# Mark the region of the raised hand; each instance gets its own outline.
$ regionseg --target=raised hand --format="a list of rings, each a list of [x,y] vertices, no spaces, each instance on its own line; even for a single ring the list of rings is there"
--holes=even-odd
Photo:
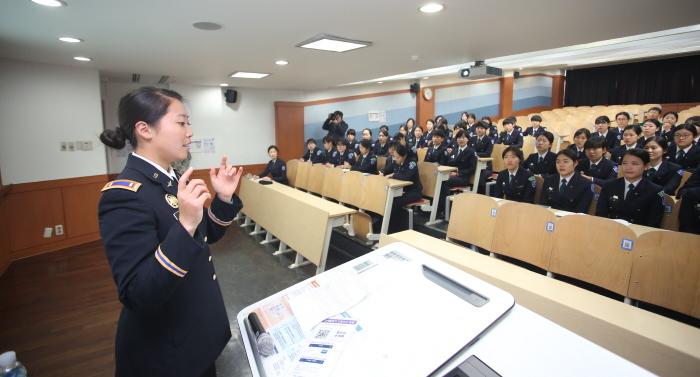
[[[228,203],[232,201],[232,197],[238,186],[243,170],[242,168],[237,168],[227,164],[227,157],[223,155],[218,171],[214,168],[210,168],[210,177],[213,189],[216,193],[218,198],[223,201]]]
[[[204,181],[200,179],[194,179],[188,182],[193,170],[191,166],[179,179],[177,196],[178,200],[179,216],[179,221],[192,237],[202,219],[203,215],[203,208],[205,201],[212,198]]]

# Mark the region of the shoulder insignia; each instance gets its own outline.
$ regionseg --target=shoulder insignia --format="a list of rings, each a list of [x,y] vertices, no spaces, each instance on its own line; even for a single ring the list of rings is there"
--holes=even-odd
[[[619,133],[617,136],[618,141],[619,139],[620,141],[622,137]]]
[[[683,176],[685,172],[683,169],[679,169],[677,172],[678,175]]]
[[[665,196],[665,192],[663,190],[659,192],[658,191],[658,195],[662,198],[666,197]]]
[[[283,165],[281,168],[282,171],[286,171],[286,166]]]
[[[112,189],[121,189],[128,190],[133,192],[137,192],[142,184],[138,182],[130,180],[116,180],[109,182],[102,188],[102,192]]]
[[[376,164],[376,158],[371,158],[370,161],[371,164]]]
[[[321,149],[320,151],[319,149],[316,153],[316,155],[319,155],[319,157],[322,153]]]
[[[410,169],[414,169],[416,167],[416,163],[414,161],[410,161],[409,166]]]
[[[617,173],[619,169],[617,165],[613,165],[612,170],[613,168],[613,171]]]
[[[531,176],[527,179],[530,181],[534,181],[532,182],[536,181],[536,180],[535,176]]]

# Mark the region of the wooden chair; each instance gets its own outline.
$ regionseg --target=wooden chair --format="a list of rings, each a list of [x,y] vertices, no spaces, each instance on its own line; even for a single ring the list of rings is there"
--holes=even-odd
[[[593,216],[575,215],[558,218],[549,267],[551,272],[567,276],[590,283],[621,295],[626,296],[628,291],[636,234],[631,228],[609,219]]]
[[[536,139],[531,136],[527,136],[523,138],[523,146],[522,151],[525,158],[536,151]]]
[[[377,159],[377,167],[378,171],[382,171],[386,165],[387,159],[387,157],[385,156],[378,156]]]
[[[359,208],[362,208],[362,192],[363,174],[357,171],[351,171],[344,173],[344,176],[340,196],[340,202],[346,204]]]
[[[674,231],[678,231],[679,227],[679,213],[682,200],[677,199],[667,194],[664,194],[663,199],[664,209],[664,213],[661,224],[661,228],[667,230]]]
[[[540,200],[543,187],[544,178],[540,175],[535,175],[536,184],[536,188],[534,198],[534,203],[539,203]]]
[[[314,164],[311,168],[309,174],[307,187],[307,191],[311,193],[322,195],[324,178],[325,178],[326,171],[332,169],[322,164]]]
[[[324,198],[329,198],[341,202],[341,193],[343,185],[345,174],[342,169],[334,168],[328,168],[325,172],[321,194]]]
[[[700,318],[700,236],[691,234],[657,230],[645,233],[638,237],[634,250],[631,277],[628,294],[630,298],[650,303],[698,318]]]
[[[421,162],[425,160],[425,157],[427,153],[428,148],[418,148],[416,152],[417,154],[417,160]]]
[[[287,173],[287,177],[290,185],[292,187],[296,187],[296,181],[298,168],[299,164],[301,161],[298,159],[293,159],[286,162]]]
[[[681,181],[678,187],[674,193],[674,196],[677,195],[677,194],[681,187],[683,187],[692,174],[692,173],[688,171],[684,171],[683,178],[682,176]]]
[[[499,208],[495,223],[495,229],[491,251],[496,254],[508,256],[531,264],[548,271],[557,219],[553,212],[541,206],[531,204],[514,202],[507,202]]]
[[[311,171],[312,163],[308,161],[306,162],[302,162],[300,161],[298,165],[297,170],[295,182],[295,187],[303,190],[307,190],[310,172]]]
[[[479,194],[467,192],[455,196],[452,205],[452,214],[448,225],[447,236],[448,240],[452,239],[459,240],[484,249],[491,250],[493,241],[497,214],[501,203],[505,203],[506,201],[498,201],[494,198]]]
[[[601,186],[597,185],[594,185],[594,193],[592,201],[591,199],[591,204],[589,205],[588,214],[594,216],[595,216],[597,208],[597,203],[601,190]]]

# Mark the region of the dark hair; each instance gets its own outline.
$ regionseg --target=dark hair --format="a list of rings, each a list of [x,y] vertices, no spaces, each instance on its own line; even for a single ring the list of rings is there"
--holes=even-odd
[[[623,153],[621,161],[623,161],[625,156],[630,155],[640,158],[644,163],[645,165],[650,163],[650,157],[649,153],[644,150],[640,148],[632,148],[627,150]]]
[[[462,137],[467,137],[465,138],[469,139],[469,133],[465,130],[459,129],[454,136],[454,140],[455,139]]]
[[[407,136],[399,132],[394,136],[394,140],[398,142],[401,140],[404,140],[406,137]]]
[[[481,128],[488,129],[489,127],[490,126],[486,124],[481,121],[479,121],[475,123],[475,128]]]
[[[173,100],[183,101],[183,97],[178,93],[172,90],[153,87],[142,87],[132,91],[121,98],[118,109],[119,126],[115,129],[105,129],[100,135],[100,140],[107,146],[116,149],[124,149],[127,139],[134,149],[138,143],[135,133],[135,124],[139,122],[144,122],[151,126],[155,127],[160,120],[167,112],[169,107]]]
[[[558,157],[561,155],[563,155],[576,162],[578,161],[578,153],[571,149],[566,148],[561,150],[555,155]]]
[[[278,152],[279,152],[279,148],[275,145],[270,145],[267,150],[268,153],[273,149],[277,151]]]
[[[348,141],[344,139],[339,139],[336,144],[337,146],[344,145],[342,146],[346,146],[348,145]]]
[[[649,122],[650,123],[654,124],[657,128],[661,128],[662,125],[661,124],[658,120],[654,119],[646,119],[642,124]]]
[[[688,118],[687,118],[685,122],[683,123],[688,124],[695,124],[696,126],[700,126],[700,116],[693,116]]]
[[[389,127],[387,125],[383,125],[379,127],[380,133],[382,130],[386,130],[388,133]]]
[[[415,137],[415,132],[418,130],[422,131],[420,132],[423,133],[423,129],[419,126],[416,126],[415,128],[414,126],[413,133]]]
[[[383,135],[387,137],[389,137],[389,134],[388,129],[380,129],[379,134],[379,135]]]
[[[363,133],[366,129],[369,133],[371,137],[373,135],[372,130],[368,128],[364,128],[363,131]]]
[[[432,136],[433,137],[440,137],[444,139],[445,137],[445,133],[441,128],[437,128],[439,129],[434,130]]]
[[[524,160],[524,156],[522,150],[516,146],[509,146],[503,150],[502,154],[502,158],[504,159],[506,154],[510,152],[515,154],[521,162]]]
[[[611,122],[609,118],[605,115],[601,115],[603,116],[598,116],[595,120],[594,124],[610,124]]]
[[[585,142],[584,146],[584,150],[591,149],[595,149],[600,148],[607,149],[606,142],[604,138],[599,136],[595,136],[595,137],[590,138]]]
[[[585,135],[587,139],[589,139],[591,134],[590,132],[591,131],[586,128],[581,128],[574,132],[574,138],[579,136],[579,135],[583,134]]]
[[[311,143],[316,144],[316,140],[314,138],[311,138],[307,139],[306,143],[307,145]]]
[[[387,149],[390,149],[395,148],[398,143],[395,141],[391,141],[387,143]]]
[[[683,129],[690,131],[694,137],[692,138],[697,137],[698,129],[697,131],[696,124],[698,123],[694,123],[688,124],[690,123],[686,123],[681,125],[676,129],[675,133]]]
[[[448,122],[446,118],[442,117],[441,117],[438,123],[439,126],[443,126],[441,125],[447,126]]]
[[[430,118],[426,120],[426,124],[429,122],[433,124],[434,125],[435,125],[435,121],[431,118]]]
[[[506,124],[510,124],[515,125],[515,121],[511,118],[505,118],[502,123],[505,127]]]
[[[674,115],[674,116],[676,119],[677,122],[679,118],[679,114],[678,113],[673,111],[670,111],[663,114],[663,118],[664,118],[668,115]]]
[[[465,122],[461,120],[457,122],[456,122],[454,126],[454,128],[463,128],[463,129],[467,128],[468,123]]]
[[[534,115],[529,119],[532,121],[542,122],[542,117],[539,115]]]
[[[356,136],[356,132],[355,129],[351,128],[347,130],[346,136],[349,135],[351,135]]]
[[[328,135],[323,138],[323,143],[329,143],[329,142],[334,145],[335,145],[335,141],[334,138]]]
[[[630,130],[634,131],[637,135],[641,135],[642,131],[641,127],[640,126],[635,124],[636,125],[628,125],[623,129],[623,133],[628,130]]]
[[[467,117],[468,119],[470,118],[476,120],[476,114],[474,113],[467,113]]]
[[[399,134],[401,130],[403,130],[407,133],[408,133],[408,129],[406,125],[400,125],[399,128]]]
[[[488,116],[482,116],[481,119],[482,123],[484,120],[488,120],[488,121],[489,126],[492,122],[492,119]]]
[[[510,123],[516,125],[517,121],[516,117],[514,116],[510,116],[505,119],[510,120]]]
[[[545,137],[549,142],[551,148],[551,143],[552,145],[554,140],[554,136],[551,132],[547,131],[543,131],[538,137],[538,138],[541,136]]]
[[[660,107],[654,106],[655,107],[651,107],[648,111],[647,109],[647,112],[652,111],[656,111],[661,114],[662,110]]]
[[[370,140],[362,139],[364,140],[361,140],[359,145],[363,147],[368,150],[371,150],[372,146],[372,144]]]
[[[630,120],[631,118],[631,117],[628,112],[623,111],[618,113],[615,116],[616,120],[620,115],[623,115],[626,119]]]
[[[653,142],[657,143],[664,151],[668,149],[668,143],[665,139],[665,138],[657,136],[653,136],[646,139],[645,139],[643,147],[644,146],[645,148],[648,143]]]
[[[338,110],[337,109],[334,113],[335,116],[339,116],[342,119],[344,115],[342,111]]]
[[[399,156],[406,157],[408,153],[408,147],[403,145],[399,143],[398,142],[395,146],[395,151]]]
[[[405,124],[406,124],[407,127],[408,124],[410,120],[411,122],[412,120],[414,127],[416,123],[414,118],[408,118]]]

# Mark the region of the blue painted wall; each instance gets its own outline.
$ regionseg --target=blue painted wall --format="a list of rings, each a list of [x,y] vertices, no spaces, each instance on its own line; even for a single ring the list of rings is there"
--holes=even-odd
[[[453,124],[459,121],[462,112],[472,112],[476,114],[477,118],[484,116],[492,116],[497,115],[499,111],[500,93],[500,83],[497,81],[490,82],[478,83],[444,88],[440,88],[435,91],[435,116],[442,115],[447,119],[449,124]]]
[[[513,111],[516,111],[541,106],[551,106],[551,99],[553,80],[551,77],[541,76],[532,76],[520,78],[514,80],[513,95]]]

